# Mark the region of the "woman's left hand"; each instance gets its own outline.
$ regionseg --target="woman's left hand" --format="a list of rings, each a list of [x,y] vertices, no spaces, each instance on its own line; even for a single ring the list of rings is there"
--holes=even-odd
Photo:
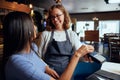
[[[54,78],[57,79],[59,78],[59,76],[56,71],[52,69],[48,66],[46,66],[46,73],[47,73]]]

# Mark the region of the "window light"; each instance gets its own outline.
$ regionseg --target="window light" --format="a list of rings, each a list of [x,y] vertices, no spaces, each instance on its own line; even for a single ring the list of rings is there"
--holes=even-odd
[[[120,0],[109,0],[108,3],[120,3]]]

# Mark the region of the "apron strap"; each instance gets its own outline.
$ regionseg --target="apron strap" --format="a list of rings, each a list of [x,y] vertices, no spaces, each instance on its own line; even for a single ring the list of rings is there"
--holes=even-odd
[[[50,40],[49,42],[51,42],[53,38],[54,31],[52,29]]]
[[[67,30],[65,30],[66,35],[66,39],[69,40],[69,43],[70,41]]]

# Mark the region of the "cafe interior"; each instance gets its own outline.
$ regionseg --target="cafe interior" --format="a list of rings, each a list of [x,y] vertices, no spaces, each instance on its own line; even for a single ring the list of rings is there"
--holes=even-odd
[[[40,21],[35,23],[38,29],[38,35],[39,37],[40,33],[46,29],[46,19],[48,14],[47,13],[50,6],[54,4],[62,4],[66,9],[69,13],[71,18],[72,23],[71,21],[72,26],[69,28],[74,31],[75,31],[78,36],[80,40],[80,42],[87,44],[90,44],[94,46],[96,52],[106,58],[107,61],[117,63],[119,64],[120,62],[120,0],[0,0],[0,65],[2,65],[3,49],[3,37],[2,28],[3,30],[2,22],[6,14],[13,11],[20,11],[25,12],[29,14],[33,17],[33,16],[38,17],[36,21]],[[1,72],[0,74],[2,74]],[[80,80],[79,78],[78,80]]]

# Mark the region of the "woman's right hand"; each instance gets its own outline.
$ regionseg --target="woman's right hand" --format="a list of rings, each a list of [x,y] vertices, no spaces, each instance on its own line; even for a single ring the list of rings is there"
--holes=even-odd
[[[79,53],[79,54],[81,57],[85,55],[94,51],[94,47],[91,45],[83,45],[75,52]]]

